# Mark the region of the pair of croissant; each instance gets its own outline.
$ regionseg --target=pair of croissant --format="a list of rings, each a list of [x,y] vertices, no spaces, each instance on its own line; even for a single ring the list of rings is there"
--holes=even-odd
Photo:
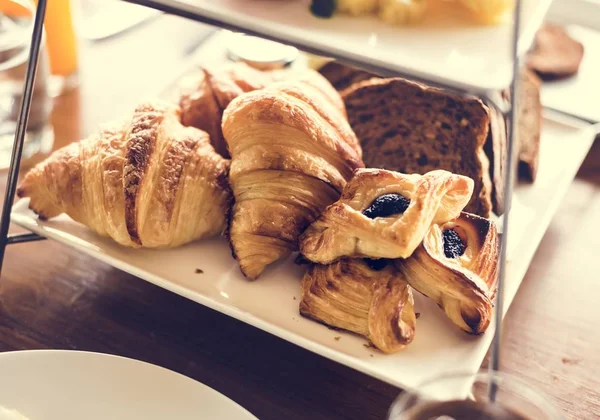
[[[472,195],[473,181],[466,177],[439,170],[420,175],[407,175],[385,170],[365,169],[358,171],[346,185],[340,200],[328,207],[300,238],[300,253],[314,263],[303,278],[300,310],[302,314],[331,326],[349,330],[365,336],[379,349],[387,353],[396,352],[411,342],[414,336],[416,320],[410,286],[435,301],[455,324],[466,332],[477,334],[484,332],[489,325],[495,292],[498,243],[496,228],[491,221],[462,211]]]
[[[184,91],[181,107],[159,102],[141,104],[129,118],[108,126],[89,138],[57,151],[27,174],[17,190],[20,197],[30,197],[30,206],[43,220],[64,213],[101,235],[110,237],[120,244],[132,247],[173,247],[198,239],[218,234],[227,228],[232,248],[245,275],[252,279],[257,278],[268,264],[297,250],[297,237],[326,207],[337,199],[343,187],[356,168],[363,166],[360,146],[346,119],[342,100],[333,87],[317,72],[311,71],[297,75],[290,81],[269,82],[283,77],[283,73],[262,73],[240,63],[215,73],[204,70],[196,83],[196,94]],[[211,140],[220,139],[221,121],[223,134],[231,161],[216,152],[207,133],[197,128],[185,126],[182,121],[208,129],[207,120],[220,128]]]
[[[263,89],[275,83],[290,80],[303,83],[313,90],[317,91],[346,117],[346,112],[342,98],[328,81],[317,72],[313,71],[298,71],[282,70],[260,71],[241,62],[215,68],[206,66],[201,68],[195,73],[187,77],[181,82],[179,104],[182,110],[182,125],[195,127],[207,132],[216,151],[226,158],[231,158],[230,153],[222,131],[222,118],[224,111],[233,100],[242,94]]]

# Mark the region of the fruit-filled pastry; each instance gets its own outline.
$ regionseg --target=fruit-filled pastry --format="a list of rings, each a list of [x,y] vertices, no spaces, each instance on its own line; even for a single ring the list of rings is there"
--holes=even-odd
[[[444,223],[457,217],[470,199],[473,189],[473,181],[467,177],[440,170],[431,171],[423,175],[410,175],[379,169],[358,170],[344,189],[341,199],[328,207],[314,223],[305,231],[300,240],[300,252],[308,260],[322,264],[329,264],[342,257],[391,258],[408,258],[422,241],[430,226],[435,223]]]
[[[489,325],[493,307],[492,301],[496,293],[497,271],[499,248],[497,229],[492,221],[467,213],[462,213],[456,220],[431,226],[422,243],[409,259],[395,261],[405,280],[415,289],[435,301],[438,305],[456,325],[468,333],[477,334],[483,333]]]

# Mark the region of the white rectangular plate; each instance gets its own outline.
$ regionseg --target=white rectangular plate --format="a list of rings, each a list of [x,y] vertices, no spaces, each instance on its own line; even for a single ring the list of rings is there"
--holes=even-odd
[[[392,26],[384,23],[375,17],[355,17],[336,15],[330,19],[316,18],[309,12],[309,0],[286,0],[282,1],[262,0],[186,0],[182,3],[190,11],[264,36],[271,37],[336,58],[365,63],[397,73],[421,78],[478,93],[488,90],[504,89],[509,86],[512,76],[512,15],[508,14],[501,24],[490,26],[479,25],[458,16],[446,14],[430,14],[421,24],[409,26]],[[522,0],[522,29],[519,46],[521,52],[528,50],[552,0]]]
[[[27,207],[27,200],[22,200],[15,205],[12,214],[12,222],[62,243],[166,289],[262,329],[314,352],[395,385],[403,387],[413,387],[429,377],[454,370],[473,371],[478,370],[492,339],[492,328],[482,336],[472,337],[460,331],[449,322],[435,304],[416,294],[416,311],[421,313],[414,342],[403,351],[394,355],[385,355],[365,346],[366,340],[352,334],[331,330],[320,324],[303,318],[298,313],[301,280],[304,268],[293,263],[293,258],[270,267],[258,281],[250,282],[244,279],[231,255],[227,243],[222,239],[201,241],[173,250],[134,250],[119,246],[108,239],[97,236],[64,215],[47,222],[40,222]],[[545,119],[538,178],[535,185],[521,185],[516,189],[510,235],[508,280],[506,290],[506,310],[512,300],[552,216],[592,143],[593,133],[589,125],[571,120],[560,119]],[[195,269],[202,269],[204,274],[196,274]]]

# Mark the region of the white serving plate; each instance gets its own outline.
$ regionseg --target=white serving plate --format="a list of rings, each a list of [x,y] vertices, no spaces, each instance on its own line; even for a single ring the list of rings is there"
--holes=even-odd
[[[136,360],[105,354],[75,351],[53,350],[36,350],[0,353],[0,419],[7,418],[7,412],[16,412],[31,420],[165,420],[169,419],[186,420],[257,420],[254,416],[234,402],[206,385],[164,368]]]
[[[558,23],[565,24],[573,24],[583,26],[595,30],[600,30],[600,0],[554,0],[548,12],[547,18]]]
[[[385,355],[365,346],[366,340],[352,334],[332,330],[299,316],[300,281],[305,268],[293,264],[293,257],[270,267],[258,281],[250,282],[243,278],[224,239],[201,241],[173,250],[135,250],[122,247],[108,239],[97,236],[64,215],[43,223],[28,209],[27,200],[22,200],[13,207],[12,221],[32,231],[62,243],[159,286],[259,328],[328,358],[400,387],[413,387],[429,377],[455,370],[473,372],[479,368],[493,337],[492,329],[482,336],[472,337],[458,330],[432,302],[416,294],[416,311],[421,313],[414,342],[403,351],[393,355]],[[554,115],[545,119],[538,178],[535,185],[519,185],[516,190],[510,232],[505,311],[509,307],[539,243],[555,211],[592,143],[594,134],[591,126],[573,119],[566,119]],[[197,268],[203,270],[204,274],[195,274]]]
[[[418,25],[401,27],[388,25],[373,16],[361,18],[337,15],[330,19],[316,18],[309,12],[309,0],[185,0],[181,2],[170,0],[156,0],[155,3],[174,5],[191,13],[259,35],[295,45],[299,48],[324,55],[386,69],[393,75],[398,74],[420,78],[476,93],[508,88],[512,77],[512,15],[508,14],[503,23],[492,26],[477,25],[457,16],[440,15],[428,17]],[[541,24],[552,0],[522,0],[522,29],[519,45],[520,52],[524,53],[531,45],[535,33]]]

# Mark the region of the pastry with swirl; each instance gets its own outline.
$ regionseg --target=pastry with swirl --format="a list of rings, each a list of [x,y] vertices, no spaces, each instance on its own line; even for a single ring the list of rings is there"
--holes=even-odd
[[[207,66],[200,68],[198,72],[186,78],[181,82],[179,103],[182,109],[182,121],[184,125],[199,128],[209,133],[212,143],[218,153],[227,158],[231,157],[221,129],[222,116],[225,109],[233,99],[245,93],[262,89],[274,83],[288,80],[301,82],[319,91],[328,102],[335,107],[345,116],[345,106],[340,96],[330,83],[319,73],[313,70],[286,70],[260,71],[242,62],[238,62],[223,66]]]
[[[341,199],[328,207],[314,223],[305,231],[300,240],[300,251],[304,257],[311,261],[322,264],[329,264],[342,257],[391,258],[408,258],[421,242],[430,226],[435,223],[444,223],[457,217],[470,199],[473,189],[473,181],[469,178],[441,170],[432,171],[422,175],[414,174],[410,175],[379,169],[359,169],[344,189]]]
[[[396,265],[407,282],[415,289],[435,301],[451,320],[455,324],[468,333],[477,334],[485,332],[490,322],[493,306],[492,301],[496,293],[497,271],[499,248],[497,229],[492,221],[469,213],[462,213],[456,220],[441,224],[435,224],[430,228],[421,245],[409,259],[395,261]]]
[[[395,353],[410,343],[414,338],[416,322],[412,292],[409,286],[401,277],[392,263],[385,260],[367,261],[360,259],[343,259],[330,265],[312,265],[302,279],[302,296],[300,304],[300,313],[304,316],[314,319],[331,327],[347,330],[366,337],[375,347],[385,353]]]
[[[256,279],[270,263],[286,257],[298,248],[298,237],[311,222],[330,204],[337,200],[345,184],[352,176],[355,169],[363,166],[359,143],[342,113],[326,99],[320,91],[302,82],[282,82],[265,89],[244,94],[233,100],[224,112],[222,130],[232,157],[229,179],[235,199],[230,218],[228,234],[232,250],[244,275],[250,279]]]
[[[227,212],[231,201],[227,178],[229,162],[215,152],[206,133],[198,129],[181,125],[179,107],[158,101],[140,104],[128,119],[108,125],[88,138],[58,150],[27,173],[16,191],[20,197],[30,197],[29,207],[44,220],[64,213],[101,235],[110,237],[122,245],[132,247],[174,247],[194,240],[219,234],[224,230]]]

